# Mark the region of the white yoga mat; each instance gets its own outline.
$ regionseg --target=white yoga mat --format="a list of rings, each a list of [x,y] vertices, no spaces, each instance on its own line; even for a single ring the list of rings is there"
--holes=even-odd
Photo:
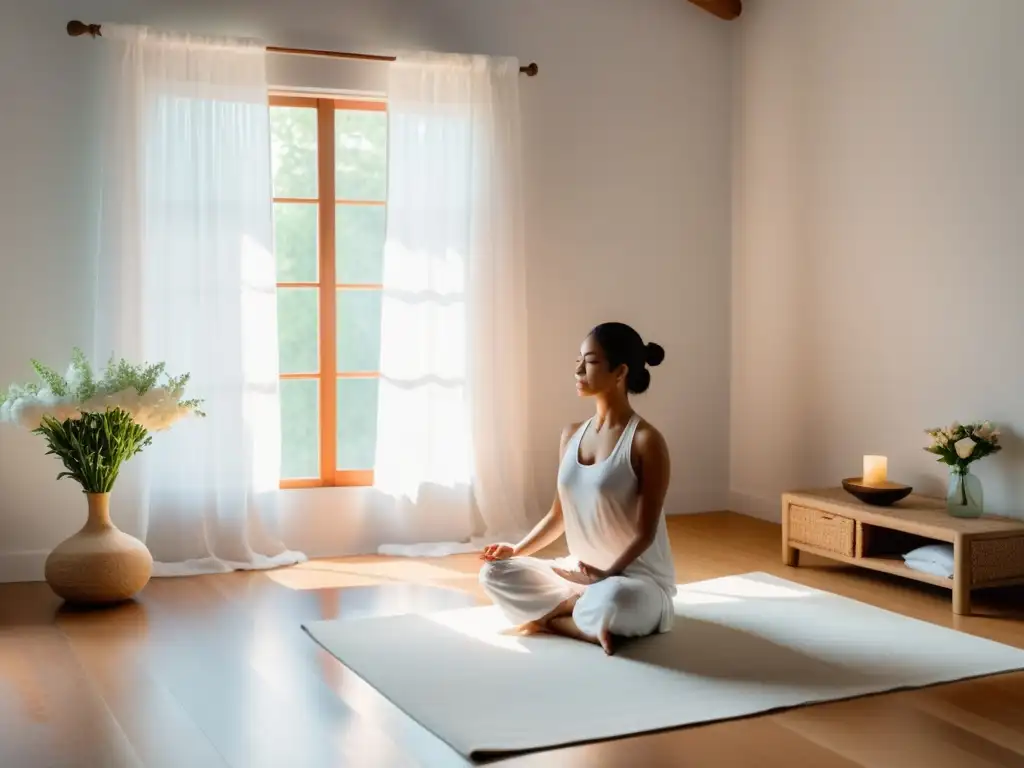
[[[760,572],[682,585],[675,601],[677,620],[673,632],[627,643],[614,657],[606,657],[599,647],[552,636],[517,637],[501,633],[508,625],[492,606],[426,614],[315,622],[303,627],[318,643],[415,720],[464,755],[473,758],[559,746],[757,714],[773,710],[1024,669],[1024,651],[900,615]]]

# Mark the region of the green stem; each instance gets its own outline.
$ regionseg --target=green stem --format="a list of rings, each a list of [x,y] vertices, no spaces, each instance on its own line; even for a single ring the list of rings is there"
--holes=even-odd
[[[959,491],[961,505],[965,507],[968,505],[968,496],[966,486],[966,477],[969,473],[969,464],[957,463],[953,470],[958,478]]]

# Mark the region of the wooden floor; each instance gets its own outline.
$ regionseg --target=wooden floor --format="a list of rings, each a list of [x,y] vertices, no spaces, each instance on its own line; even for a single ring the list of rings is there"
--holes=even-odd
[[[451,608],[483,601],[476,579],[479,563],[472,555],[439,560],[408,560],[366,557],[313,562],[287,570],[152,581],[136,602],[103,612],[76,613],[65,610],[44,584],[0,584],[0,767],[15,768],[51,766],[204,768],[210,766],[301,768],[465,765],[463,760],[321,650],[299,627],[306,620]],[[1024,766],[1024,675],[1013,674],[927,689],[791,710],[778,714],[527,755],[501,762],[516,767],[697,766],[875,766],[922,767]],[[945,626],[1024,648],[1024,592],[1019,590],[977,595],[975,617],[952,616],[949,591],[808,558],[795,570],[780,565],[779,526],[727,513],[669,519],[680,582],[762,570]]]

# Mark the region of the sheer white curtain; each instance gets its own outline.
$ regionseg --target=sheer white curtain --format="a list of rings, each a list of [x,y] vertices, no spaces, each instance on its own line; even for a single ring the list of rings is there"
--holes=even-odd
[[[375,474],[377,490],[403,500],[423,517],[443,516],[461,535],[454,541],[382,547],[383,552],[398,554],[440,554],[471,549],[486,541],[518,538],[531,528],[532,512],[527,436],[527,363],[524,231],[520,161],[519,62],[511,58],[432,54],[405,55],[391,65],[388,90],[389,132],[388,218],[384,262],[381,380]]]
[[[206,419],[187,419],[154,436],[153,445],[135,459],[142,534],[155,559],[154,576],[272,567],[302,561],[305,555],[287,550],[276,535],[276,508],[280,467],[276,309],[268,101],[264,46],[250,41],[203,38],[104,23],[104,149],[102,163],[102,208],[95,289],[94,359],[102,365],[111,354],[137,361],[166,362],[169,373],[191,372],[190,395],[205,399]]]

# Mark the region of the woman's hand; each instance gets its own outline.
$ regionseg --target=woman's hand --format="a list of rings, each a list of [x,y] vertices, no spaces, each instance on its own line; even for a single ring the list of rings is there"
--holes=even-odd
[[[506,543],[499,543],[486,546],[480,557],[481,560],[492,561],[509,559],[513,557],[515,552],[514,546]]]
[[[552,568],[558,575],[567,580],[578,584],[587,585],[593,584],[608,578],[610,574],[608,572],[589,565],[581,561],[576,568],[571,570],[559,568]]]
[[[610,573],[582,562],[579,565],[580,570],[591,579],[592,584],[610,577]]]

